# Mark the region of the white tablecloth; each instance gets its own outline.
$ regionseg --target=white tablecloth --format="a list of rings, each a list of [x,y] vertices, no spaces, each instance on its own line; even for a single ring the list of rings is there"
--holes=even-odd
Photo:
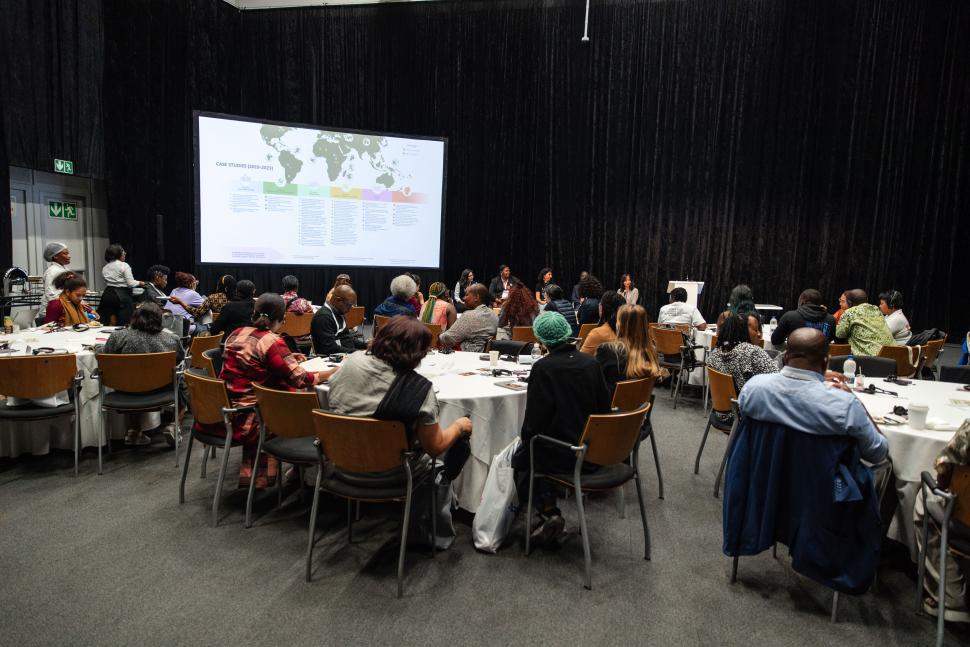
[[[0,341],[9,341],[12,348],[22,352],[27,348],[50,347],[76,354],[78,370],[84,374],[81,391],[81,447],[97,447],[101,420],[98,404],[98,382],[90,377],[97,367],[96,357],[93,351],[84,348],[105,343],[114,327],[106,327],[77,332],[69,330],[46,334],[43,329],[23,331],[9,335],[0,335]],[[51,447],[74,451],[73,426],[71,420],[66,417],[49,421],[18,423],[4,422],[0,431],[0,456],[18,456],[22,454],[47,454]],[[123,417],[112,413],[109,419],[109,433],[116,438],[123,438],[126,430]],[[142,416],[142,430],[157,427],[160,422],[159,414],[149,414]]]
[[[440,423],[444,428],[466,414],[472,419],[471,455],[460,476],[453,484],[459,506],[472,512],[477,511],[489,466],[493,457],[519,435],[524,418],[526,405],[526,392],[510,390],[496,385],[498,381],[513,379],[507,375],[497,378],[490,375],[461,375],[489,367],[489,361],[479,359],[479,353],[457,352],[449,354],[434,353],[427,356],[417,371],[432,381],[440,407]],[[498,367],[511,370],[528,370],[530,366],[501,361]],[[326,364],[323,360],[317,358],[304,364],[309,370],[318,370]]]

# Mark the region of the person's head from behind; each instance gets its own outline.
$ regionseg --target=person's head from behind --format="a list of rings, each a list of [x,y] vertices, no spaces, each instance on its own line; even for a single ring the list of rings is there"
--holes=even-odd
[[[816,289],[805,289],[799,296],[798,301],[798,305],[808,305],[823,306],[824,301],[820,291]]]
[[[499,275],[502,280],[508,280],[511,275],[511,268],[507,265],[503,264],[499,266]]]
[[[649,319],[646,309],[639,305],[622,305],[617,312],[617,338],[626,345],[628,350],[628,357],[626,377],[631,378],[659,374],[660,370],[655,351],[649,337]]]
[[[60,273],[53,279],[52,285],[55,290],[63,291],[65,283],[72,278],[77,277],[76,273],[68,270]]]
[[[399,373],[406,372],[417,368],[427,353],[431,343],[431,334],[427,327],[415,318],[405,317],[394,317],[381,326],[370,347],[370,353],[390,365],[394,372]]]
[[[436,281],[431,284],[428,289],[429,296],[438,299],[447,299],[448,293],[448,288],[442,281]]]
[[[616,327],[616,317],[618,309],[625,304],[625,300],[623,296],[614,290],[610,290],[603,293],[600,299],[599,306],[599,310],[600,316],[598,325],[608,324],[614,331]]]
[[[70,263],[71,257],[70,250],[64,243],[58,242],[51,242],[46,245],[43,254],[45,261],[50,262],[55,262],[61,265],[66,265]]]
[[[538,276],[538,280],[539,284],[548,284],[552,282],[553,276],[552,268],[546,267],[541,269]]]
[[[551,301],[556,301],[564,299],[564,293],[562,288],[558,285],[554,284],[549,284],[545,289],[547,298]]]
[[[407,274],[403,274],[394,278],[390,284],[390,291],[392,296],[402,301],[408,301],[417,291],[417,286],[414,280]]]
[[[879,293],[879,310],[885,315],[891,314],[903,308],[903,298],[901,293],[896,290],[890,290]]]
[[[509,296],[503,307],[503,319],[507,322],[513,325],[529,325],[538,311],[538,305],[531,291],[524,285],[518,284],[514,289],[510,290]]]
[[[149,267],[146,273],[147,281],[160,289],[164,289],[167,285],[168,281],[168,277],[171,273],[171,269],[166,266],[158,264]]]
[[[588,273],[586,277],[579,282],[579,296],[582,298],[594,298],[598,299],[603,293],[603,288],[601,282],[594,276]]]
[[[482,283],[472,283],[466,290],[464,302],[467,308],[472,309],[479,307],[480,305],[487,304],[489,299],[489,291]]]
[[[680,302],[686,302],[688,297],[687,290],[681,287],[678,287],[671,290],[669,299],[671,303]]]
[[[345,285],[352,286],[351,278],[348,274],[342,273],[337,275],[334,284],[334,288],[341,285]]]
[[[286,308],[284,299],[279,294],[266,292],[260,295],[255,304],[252,318],[254,327],[260,330],[276,332],[282,324],[285,316]]]
[[[421,280],[419,275],[415,273],[411,272],[407,272],[406,275],[410,277],[413,280],[416,287],[415,292],[419,291],[421,286]]]
[[[239,300],[248,300],[253,298],[255,294],[256,288],[255,284],[251,281],[247,280],[241,280],[236,285],[236,294]]]
[[[718,347],[724,351],[731,351],[736,346],[742,343],[750,343],[750,333],[746,316],[734,314],[729,314],[718,327]]]
[[[68,301],[75,305],[80,305],[84,298],[87,292],[87,286],[85,280],[79,276],[75,275],[64,280],[62,289],[62,293]]]
[[[538,341],[545,347],[551,350],[571,342],[572,328],[563,316],[557,312],[548,310],[541,313],[533,322],[533,332]]]
[[[784,364],[795,368],[813,371],[824,375],[828,364],[828,341],[822,332],[813,328],[803,327],[795,330],[788,336],[787,347],[784,357]]]
[[[868,297],[866,292],[861,289],[852,289],[845,292],[846,303],[848,308],[851,308],[868,302]]]
[[[469,285],[474,282],[475,279],[473,270],[467,268],[462,271],[459,283],[464,287]]]
[[[196,277],[189,273],[181,272],[175,272],[175,282],[178,287],[183,289],[194,290],[198,283]]]
[[[330,297],[329,302],[332,308],[337,312],[341,314],[346,314],[356,304],[357,296],[353,288],[348,285],[341,285],[334,288]]]
[[[152,335],[161,333],[163,326],[163,311],[155,302],[146,302],[135,308],[130,321],[130,328],[136,330],[144,332]]]
[[[296,276],[291,275],[287,275],[283,277],[281,283],[281,287],[282,293],[291,292],[297,292],[299,288],[299,281]]]
[[[115,261],[125,261],[126,257],[126,253],[123,247],[119,244],[111,244],[105,249],[104,258],[105,262],[108,263]]]
[[[728,301],[734,311],[738,311],[749,305],[753,308],[754,302],[754,297],[752,289],[747,284],[738,284],[731,290]]]
[[[216,286],[217,292],[221,292],[229,299],[233,299],[236,295],[236,279],[231,275],[222,275],[218,281]]]

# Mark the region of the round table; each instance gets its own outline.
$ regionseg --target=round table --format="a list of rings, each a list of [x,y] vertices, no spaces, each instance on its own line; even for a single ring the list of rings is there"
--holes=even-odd
[[[97,359],[92,347],[104,344],[115,327],[98,327],[79,332],[68,329],[50,333],[41,328],[0,335],[0,342],[8,342],[21,355],[29,348],[48,347],[76,354],[77,368],[84,374],[80,396],[81,425],[81,447],[96,447],[99,441],[101,416],[98,400],[99,386],[97,380],[90,377],[97,367]],[[54,420],[3,424],[5,433],[0,433],[0,456],[15,457],[25,453],[34,454],[47,454],[51,447],[73,451],[74,444],[72,423],[68,417]],[[114,438],[123,438],[126,430],[123,416],[114,414],[109,417],[109,434]],[[142,430],[154,428],[160,424],[160,416],[156,413],[144,415],[141,426]]]
[[[480,359],[479,353],[457,351],[449,354],[434,352],[425,357],[417,371],[432,382],[440,406],[440,423],[444,428],[463,416],[469,416],[473,423],[473,432],[470,439],[471,454],[458,479],[452,483],[459,506],[471,512],[477,511],[492,458],[519,436],[524,419],[526,404],[526,390],[514,391],[495,383],[512,380],[515,376],[496,377],[479,373],[479,369],[489,369],[489,361]],[[500,360],[499,368],[515,371],[528,371],[531,366]],[[315,358],[302,364],[309,370],[319,370],[327,364],[323,358]]]

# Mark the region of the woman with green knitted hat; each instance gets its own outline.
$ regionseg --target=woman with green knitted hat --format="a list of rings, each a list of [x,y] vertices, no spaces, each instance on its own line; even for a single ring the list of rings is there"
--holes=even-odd
[[[608,413],[611,409],[611,397],[598,362],[593,356],[579,351],[573,342],[571,326],[559,312],[545,311],[533,322],[533,333],[549,353],[534,364],[530,373],[524,422],[521,431],[521,443],[512,460],[520,502],[526,501],[529,495],[528,482],[530,443],[535,436],[543,435],[575,445],[581,438],[588,417],[592,414]],[[541,521],[536,528],[530,529],[532,542],[538,545],[551,543],[563,533],[565,522],[557,506],[555,489],[540,478],[534,482],[533,504],[539,513]],[[575,464],[575,455],[567,449],[537,440],[535,444],[534,466],[537,471],[547,473],[571,473]],[[588,465],[583,467],[584,473],[595,471],[596,466]]]
[[[429,291],[429,297],[422,308],[420,318],[422,322],[440,325],[443,332],[453,325],[457,317],[457,310],[448,297],[448,289],[441,281],[430,284]]]

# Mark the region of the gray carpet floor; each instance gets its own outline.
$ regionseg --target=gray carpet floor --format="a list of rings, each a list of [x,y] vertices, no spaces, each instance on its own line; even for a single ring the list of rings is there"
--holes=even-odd
[[[794,573],[782,553],[741,559],[739,583],[730,584],[731,560],[721,553],[721,501],[712,497],[713,481],[727,437],[712,434],[696,476],[692,465],[705,420],[699,401],[689,398],[674,411],[667,390],[659,390],[654,421],[665,480],[666,499],[657,499],[657,478],[648,446],[641,456],[653,548],[652,561],[642,560],[642,535],[633,486],[627,488],[625,518],[620,519],[614,496],[594,497],[587,506],[593,554],[593,590],[582,589],[582,551],[574,505],[564,502],[569,537],[555,550],[538,550],[526,559],[517,534],[496,556],[475,552],[467,519],[458,518],[456,546],[433,559],[419,550],[408,552],[405,598],[396,600],[396,521],[388,508],[365,508],[352,545],[347,545],[342,505],[328,505],[314,562],[313,582],[303,582],[303,565],[308,509],[294,492],[277,511],[274,493],[259,500],[255,527],[243,528],[244,494],[231,479],[218,528],[207,525],[217,469],[211,462],[208,479],[199,479],[200,450],[195,451],[184,505],[177,504],[178,475],[171,452],[159,438],[151,447],[115,450],[99,478],[93,453],[85,452],[80,478],[73,475],[71,456],[65,453],[0,461],[0,645],[47,645],[382,644],[481,645],[511,644],[922,645],[933,642],[936,620],[913,613],[914,573],[897,551],[886,550],[877,593],[842,598],[838,624],[828,622],[832,592]],[[947,625],[947,645],[970,645],[970,633],[961,625]]]

